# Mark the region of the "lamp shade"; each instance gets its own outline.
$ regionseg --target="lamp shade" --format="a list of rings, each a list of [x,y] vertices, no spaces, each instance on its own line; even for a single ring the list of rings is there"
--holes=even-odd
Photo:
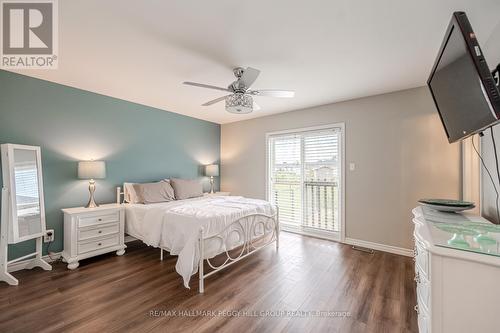
[[[206,165],[205,168],[205,175],[208,176],[219,176],[219,165],[213,164],[211,165]]]
[[[78,164],[78,178],[83,179],[101,179],[106,177],[106,167],[104,161],[80,161]]]

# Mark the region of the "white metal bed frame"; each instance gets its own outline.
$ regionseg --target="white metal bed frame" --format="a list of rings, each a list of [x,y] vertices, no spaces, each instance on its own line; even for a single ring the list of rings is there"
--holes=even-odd
[[[199,231],[198,242],[200,258],[198,264],[199,286],[199,293],[204,293],[204,286],[206,278],[216,273],[257,252],[275,242],[276,250],[279,250],[279,235],[280,231],[278,207],[276,205],[276,214],[270,215],[261,213],[249,214],[239,218],[229,224],[222,230],[218,233],[214,235],[206,235],[203,226]],[[225,250],[211,258],[205,258],[205,245],[207,241],[219,239]],[[228,249],[227,244],[228,238],[233,235],[237,236],[239,241],[237,246]],[[215,265],[210,261],[222,254],[226,255],[221,265]],[[116,187],[117,204],[123,204],[122,197],[123,193],[120,187]],[[206,274],[204,271],[204,264],[205,260],[212,270]],[[163,251],[170,251],[166,248],[160,247],[160,260],[163,260]],[[229,252],[238,249],[235,258]],[[136,234],[131,236],[139,239]]]

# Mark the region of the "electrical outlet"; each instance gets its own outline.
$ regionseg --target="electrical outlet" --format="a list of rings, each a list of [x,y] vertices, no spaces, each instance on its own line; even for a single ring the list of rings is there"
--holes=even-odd
[[[46,243],[55,241],[54,240],[54,230],[52,229],[48,229],[50,230],[46,230],[46,232],[44,236],[44,242]]]

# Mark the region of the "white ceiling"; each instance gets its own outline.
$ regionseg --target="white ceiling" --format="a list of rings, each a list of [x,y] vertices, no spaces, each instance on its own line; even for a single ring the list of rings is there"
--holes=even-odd
[[[386,0],[354,0],[296,1],[286,0],[222,1],[84,0],[76,1],[59,1],[59,70],[19,71],[23,74],[218,123],[224,123],[424,85],[453,11],[462,10],[467,12],[480,42],[484,45],[499,20],[500,0],[420,0],[416,1]],[[294,99],[255,98],[263,109],[248,115],[237,115],[226,113],[223,102],[206,108],[199,105],[225,93],[181,85],[182,81],[193,81],[226,87],[234,79],[232,68],[238,66],[250,66],[261,70],[261,74],[253,87],[257,89],[284,89],[297,91]]]

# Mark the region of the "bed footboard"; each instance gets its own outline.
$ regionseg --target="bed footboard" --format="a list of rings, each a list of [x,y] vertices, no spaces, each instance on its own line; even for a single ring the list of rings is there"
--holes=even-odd
[[[279,249],[279,236],[280,230],[278,209],[277,206],[275,215],[268,215],[259,213],[247,215],[234,221],[218,234],[210,236],[205,235],[204,228],[200,228],[198,240],[200,257],[198,266],[199,280],[199,292],[204,293],[204,279],[224,269],[275,242],[276,249]],[[205,258],[207,251],[206,247],[207,243],[216,239],[224,249],[220,254],[225,256],[223,263],[217,265],[212,262],[213,258]],[[232,249],[230,241],[236,241],[238,245],[235,255],[230,253]],[[212,270],[206,274],[204,271],[204,264],[205,260]]]

